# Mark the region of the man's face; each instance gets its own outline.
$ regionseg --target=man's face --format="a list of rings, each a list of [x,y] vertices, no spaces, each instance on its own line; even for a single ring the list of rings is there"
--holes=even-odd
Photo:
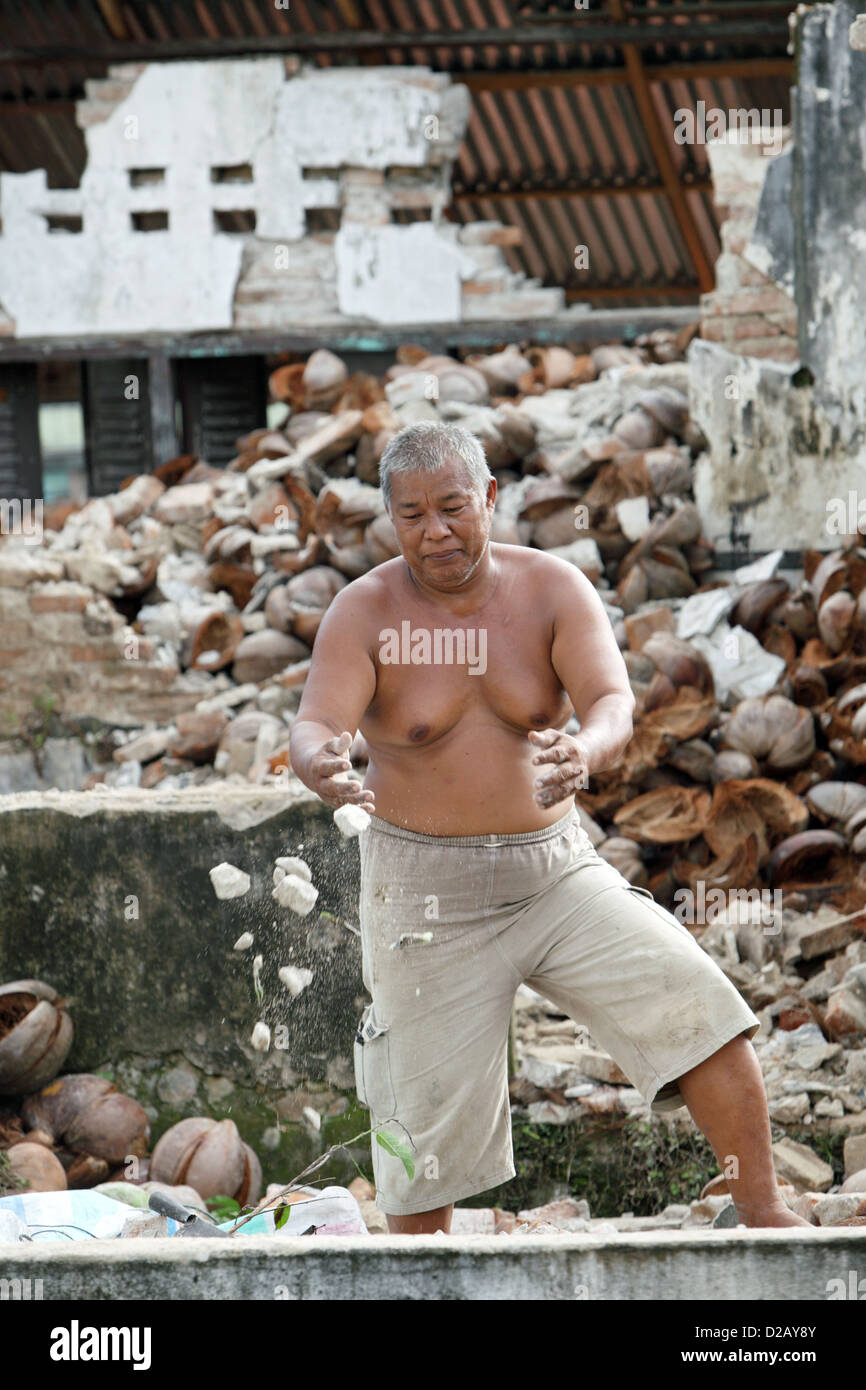
[[[448,590],[457,589],[470,577],[488,541],[497,487],[495,479],[490,480],[485,498],[472,488],[464,460],[453,456],[434,473],[419,471],[396,473],[391,478],[391,515],[402,553],[417,579],[429,587]]]

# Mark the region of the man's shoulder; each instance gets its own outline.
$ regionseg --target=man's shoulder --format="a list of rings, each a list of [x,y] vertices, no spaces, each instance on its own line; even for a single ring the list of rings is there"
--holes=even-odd
[[[393,559],[379,564],[363,575],[353,580],[339,591],[330,607],[337,607],[337,611],[346,614],[363,615],[372,613],[379,604],[385,601],[393,586],[402,559]]]
[[[502,563],[511,567],[522,576],[536,578],[548,582],[552,579],[573,580],[579,585],[581,578],[585,578],[580,570],[572,563],[547,551],[526,546],[497,543],[493,546],[494,556]]]

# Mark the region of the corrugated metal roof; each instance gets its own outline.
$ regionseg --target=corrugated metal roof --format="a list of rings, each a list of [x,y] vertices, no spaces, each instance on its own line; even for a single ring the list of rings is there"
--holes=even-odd
[[[293,0],[286,10],[255,0],[57,0],[0,0],[0,168],[14,172],[45,166],[51,186],[74,186],[85,163],[85,145],[73,114],[87,77],[104,76],[111,61],[295,50],[316,65],[424,64],[468,82],[473,103],[469,128],[453,172],[454,199],[448,215],[461,222],[492,218],[522,229],[522,244],[505,250],[512,267],[594,303],[650,304],[663,299],[697,300],[701,257],[711,264],[720,247],[704,146],[675,143],[674,112],[703,100],[708,107],[778,109],[789,120],[786,0],[629,5],[610,0],[607,11],[576,10],[571,0]],[[623,42],[631,42],[649,81],[650,100],[683,200],[665,179],[632,72],[626,73]],[[589,268],[575,268],[576,249],[588,247]]]

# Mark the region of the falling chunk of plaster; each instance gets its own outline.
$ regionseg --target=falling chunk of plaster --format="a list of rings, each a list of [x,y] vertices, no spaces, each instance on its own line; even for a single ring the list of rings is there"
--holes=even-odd
[[[245,932],[235,941],[233,949],[237,951],[247,951],[253,944],[254,940],[253,933]]]
[[[317,1132],[321,1131],[321,1117],[320,1113],[310,1106],[305,1106],[302,1111],[303,1118],[307,1121],[311,1128]]]
[[[404,933],[395,941],[391,943],[389,949],[392,950],[399,948],[412,941],[416,941],[425,944],[431,943],[433,939],[433,935],[432,930],[424,933]]]
[[[370,824],[370,816],[362,807],[352,804],[344,804],[335,810],[333,817],[336,826],[345,837],[354,837],[366,831]]]
[[[264,1053],[269,1050],[271,1038],[270,1027],[265,1023],[260,1021],[255,1024],[252,1032],[250,1040],[252,1047],[257,1051]]]
[[[233,899],[244,895],[250,890],[250,876],[227,862],[223,862],[211,869],[209,876],[218,900]]]
[[[307,968],[284,966],[278,972],[279,979],[288,989],[293,997],[298,997],[313,980],[313,972]]]
[[[318,897],[318,891],[312,884],[296,874],[287,874],[276,886],[272,895],[282,907],[286,907],[301,916],[306,916],[311,912]]]
[[[311,870],[303,859],[291,856],[280,856],[275,861],[275,875],[278,868],[284,876],[290,874],[294,874],[310,882],[312,878]],[[275,878],[275,882],[279,881]]]

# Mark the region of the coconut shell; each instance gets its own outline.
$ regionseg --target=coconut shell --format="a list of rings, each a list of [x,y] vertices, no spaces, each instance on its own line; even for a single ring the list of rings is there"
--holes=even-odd
[[[63,1142],[73,1153],[85,1153],[113,1164],[121,1163],[128,1155],[143,1157],[147,1152],[150,1133],[150,1124],[145,1109],[134,1098],[112,1090],[79,1112],[63,1134]]]
[[[713,785],[721,781],[733,778],[743,780],[750,779],[759,775],[760,769],[757,760],[749,754],[738,750],[721,750],[715,757],[710,772],[710,779]]]
[[[90,1189],[103,1182],[108,1178],[112,1165],[104,1159],[95,1157],[86,1153],[76,1155],[65,1172],[68,1189]]]
[[[653,448],[662,442],[665,431],[655,418],[641,407],[636,406],[624,414],[614,427],[613,433],[630,450],[644,450]]]
[[[27,1190],[34,1192],[45,1192],[67,1190],[67,1177],[64,1169],[56,1155],[42,1145],[26,1142],[16,1143],[5,1151],[11,1172],[27,1183]]]
[[[663,733],[650,727],[641,719],[616,769],[628,782],[643,785],[668,752],[670,741]]]
[[[222,669],[232,661],[236,649],[244,635],[243,623],[238,615],[216,612],[209,615],[196,629],[192,639],[191,667],[213,671]],[[215,653],[216,659],[207,659]]]
[[[683,857],[675,859],[672,868],[673,876],[679,886],[688,888],[694,893],[698,892],[697,883],[703,882],[706,889],[717,888],[726,891],[737,889],[749,890],[757,885],[759,850],[757,835],[750,833],[731,849],[730,853],[701,863]]]
[[[844,838],[836,832],[825,830],[810,830],[785,838],[774,850],[768,865],[768,877],[771,885],[784,884],[791,888],[817,883],[847,881],[852,875],[852,865]]]
[[[647,579],[648,595],[650,599],[657,600],[688,596],[696,591],[697,585],[690,575],[686,561],[681,552],[669,547],[657,546],[649,556],[644,556],[638,563],[643,569]]]
[[[766,696],[749,698],[741,701],[725,724],[723,734],[725,746],[747,753],[759,760],[765,760],[769,768],[779,771],[797,768],[809,761],[815,749],[814,719],[809,710],[795,704],[781,694],[773,693]]]
[[[689,686],[709,695],[715,693],[711,669],[704,655],[689,642],[663,630],[652,634],[643,644],[642,652],[652,660],[656,667],[668,677],[676,687]]]
[[[678,771],[689,777],[695,782],[709,783],[715,756],[711,745],[704,740],[696,738],[691,738],[676,747],[668,756],[667,762]]]
[[[684,686],[674,692],[674,700],[647,714],[642,722],[648,726],[657,729],[677,741],[692,740],[712,727],[719,715],[715,699],[709,695],[702,695],[692,687]],[[710,763],[714,753],[710,748]],[[705,768],[709,776],[709,762]]]
[[[225,589],[231,596],[237,609],[244,609],[250,600],[258,576],[252,566],[241,565],[225,561],[219,561],[211,566],[208,572],[208,578],[211,588],[216,591]]]
[[[822,705],[830,698],[826,680],[821,672],[801,661],[789,673],[792,695],[798,705],[815,708]]]
[[[647,496],[651,490],[643,453],[623,453],[614,462],[603,464],[596,477],[580,499],[590,508],[601,507],[613,508],[619,501],[638,496]],[[635,558],[641,552],[635,549]]]
[[[686,500],[670,513],[662,512],[655,517],[646,533],[636,543],[627,557],[627,564],[654,551],[660,546],[670,548],[675,552],[680,547],[697,540],[701,532],[700,515],[694,503]],[[683,559],[683,567],[687,568]]]
[[[825,646],[832,652],[837,654],[843,651],[849,643],[857,606],[854,597],[846,590],[842,589],[828,597],[821,603],[818,613],[818,627],[819,635]]]
[[[546,390],[565,387],[571,380],[577,364],[575,357],[569,350],[558,345],[553,345],[540,348],[531,348],[526,354],[533,366],[541,369],[541,378]]]
[[[739,625],[756,635],[760,633],[770,614],[789,592],[788,582],[782,579],[769,579],[759,581],[747,586],[733,612],[732,625]]]
[[[523,374],[531,370],[532,364],[528,357],[524,356],[513,344],[502,351],[491,354],[473,354],[466,357],[466,364],[480,371],[487,381],[490,390],[499,393],[515,390],[519,379]]]
[[[575,514],[573,504],[558,509],[532,524],[531,535],[532,544],[541,549],[552,549],[570,544],[574,540],[586,536],[586,531],[575,529]]]
[[[197,1146],[217,1122],[207,1117],[190,1117],[171,1126],[159,1139],[153,1150],[150,1162],[150,1176],[153,1181],[173,1185],[184,1182],[187,1167]]]
[[[247,1143],[243,1143],[245,1162],[244,1177],[236,1198],[241,1208],[258,1202],[261,1193],[263,1177],[260,1161],[254,1151]]]
[[[656,789],[631,800],[613,815],[614,822],[622,832],[641,843],[660,844],[673,844],[691,839],[701,834],[711,801],[710,794],[701,789],[671,786]]]
[[[811,787],[806,794],[806,801],[809,808],[821,822],[833,824],[842,824],[850,820],[853,815],[866,805],[866,786],[860,783],[847,781],[825,781]]]
[[[52,1080],[61,1068],[72,1045],[74,1031],[72,1022],[52,988],[38,981],[17,981],[0,988],[0,1095],[15,1096],[28,1094]]]
[[[309,410],[316,409],[328,410],[338,402],[348,378],[348,368],[342,360],[329,350],[323,348],[313,350],[304,367],[302,382],[304,397],[304,408]]]
[[[268,382],[270,394],[273,400],[286,403],[294,409],[302,408],[304,399],[303,382],[304,369],[305,363],[294,363],[278,368],[270,374]]]
[[[656,670],[643,697],[641,715],[655,713],[660,709],[672,704],[676,697],[677,691],[676,687],[666,674]]]
[[[804,802],[781,783],[764,777],[746,780],[730,779],[719,782],[715,788],[703,829],[703,836],[713,853],[720,859],[730,858],[738,846],[752,833],[756,839],[759,865],[766,862],[771,844],[778,839],[804,830],[808,824],[809,812]]]
[[[652,494],[656,497],[687,494],[691,489],[693,481],[693,470],[688,450],[664,448],[646,450],[643,459]]]
[[[811,593],[805,590],[799,590],[782,603],[779,613],[779,619],[792,633],[798,641],[805,642],[817,636],[817,618],[813,599]]]
[[[193,1186],[205,1199],[221,1194],[234,1197],[243,1187],[247,1172],[247,1158],[236,1125],[229,1119],[215,1123],[199,1140],[186,1166],[183,1180]]]
[[[61,1140],[79,1112],[114,1089],[113,1083],[104,1077],[86,1073],[76,1073],[61,1078],[42,1088],[37,1094],[28,1096],[21,1108],[22,1119],[29,1128],[41,1130],[51,1135],[55,1141]]]
[[[642,861],[638,844],[628,837],[616,836],[609,836],[600,845],[597,851],[600,857],[610,864],[632,884],[646,887],[647,873]]]
[[[683,433],[689,418],[689,404],[686,396],[674,388],[665,386],[644,391],[638,396],[636,404],[653,417],[667,433],[679,436]]]
[[[233,676],[238,684],[261,681],[278,674],[287,666],[309,656],[309,648],[294,637],[268,628],[262,631],[247,635],[238,646],[234,655]]]
[[[639,563],[632,566],[626,575],[619,582],[617,586],[617,601],[627,615],[633,613],[649,598],[649,585],[646,574]]]
[[[270,590],[266,598],[264,611],[268,626],[279,632],[286,634],[291,631],[294,618],[294,607],[288,594],[286,585],[278,585]]]
[[[371,522],[365,533],[364,543],[372,565],[380,564],[401,554],[397,534],[390,516],[385,512]]]

